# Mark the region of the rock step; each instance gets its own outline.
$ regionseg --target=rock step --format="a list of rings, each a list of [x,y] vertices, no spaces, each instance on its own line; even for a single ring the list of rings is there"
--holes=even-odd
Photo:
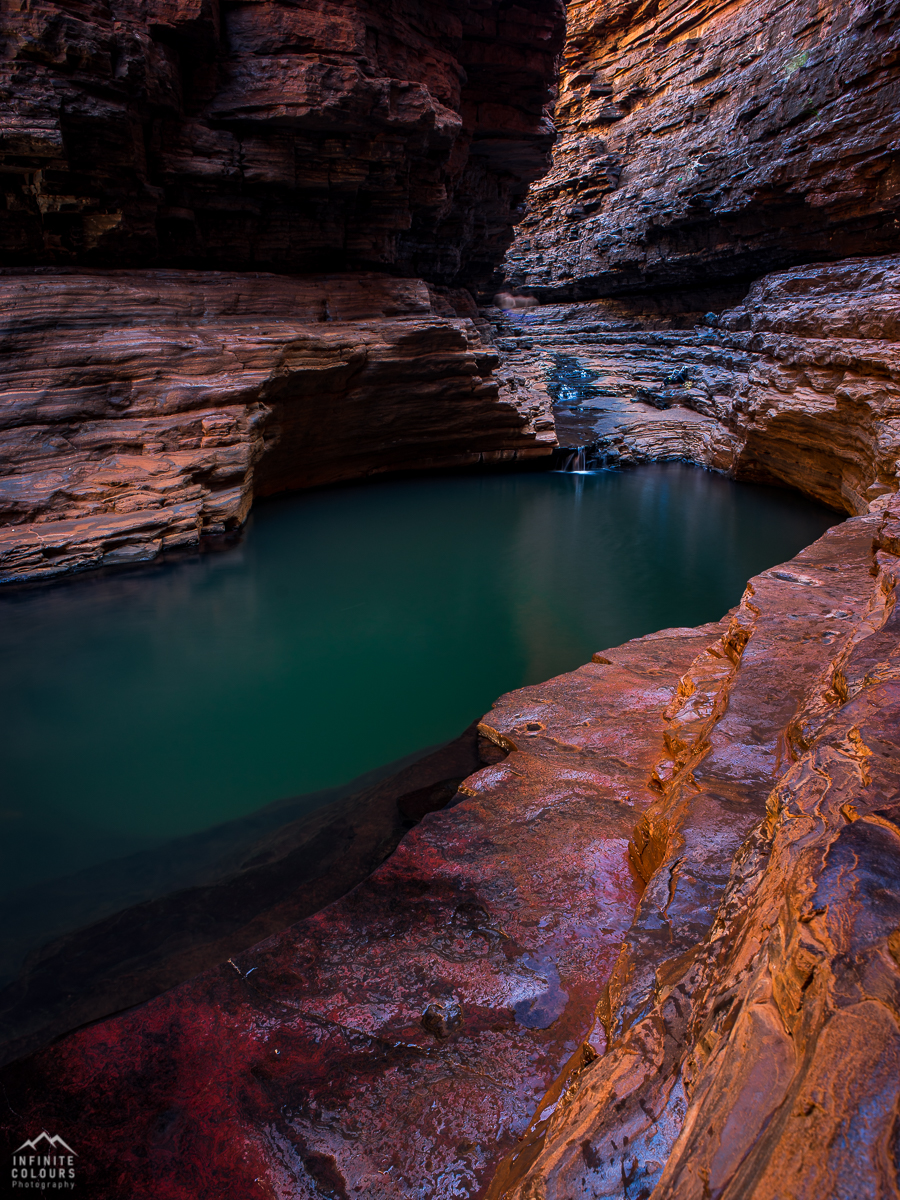
[[[595,1061],[584,1055],[551,1090],[557,1100],[548,1121],[533,1124],[520,1151],[503,1164],[488,1194],[493,1200],[637,1194],[692,1200],[707,1196],[812,1199],[828,1194],[888,1196],[893,1186],[885,1152],[900,1091],[900,948],[894,947],[900,867],[900,813],[895,802],[900,758],[895,590],[900,568],[896,555],[884,551],[900,505],[837,526],[785,567],[764,572],[750,583],[735,622],[748,639],[736,670],[715,659],[698,662],[711,686],[694,690],[694,667],[669,712],[680,723],[701,698],[692,741],[669,736],[682,755],[658,772],[660,797],[646,814],[634,844],[640,862],[655,867],[598,1012],[611,1040],[607,1056]],[[858,1111],[858,1096],[878,1094],[871,1122]],[[835,678],[859,681],[843,693]]]

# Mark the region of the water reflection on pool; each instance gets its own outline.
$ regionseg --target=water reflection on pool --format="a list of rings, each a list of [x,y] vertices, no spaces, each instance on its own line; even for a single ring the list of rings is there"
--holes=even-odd
[[[10,890],[234,818],[286,796],[336,785],[401,756],[454,736],[503,692],[572,669],[599,649],[662,627],[714,620],[738,601],[747,576],[790,557],[840,517],[786,491],[736,484],[699,469],[670,464],[577,476],[554,473],[415,479],[304,494],[259,505],[240,545],[232,549],[132,571],[0,593],[0,660],[8,703],[0,768],[4,795],[0,820],[3,887]]]

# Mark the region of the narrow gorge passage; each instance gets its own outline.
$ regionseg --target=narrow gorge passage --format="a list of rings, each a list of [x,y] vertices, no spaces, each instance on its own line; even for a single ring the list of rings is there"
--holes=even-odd
[[[0,774],[0,1178],[11,1194],[67,1190],[94,1200],[896,1200],[900,1194],[900,31],[900,0],[321,0],[29,0],[0,12],[0,657],[7,711]]]

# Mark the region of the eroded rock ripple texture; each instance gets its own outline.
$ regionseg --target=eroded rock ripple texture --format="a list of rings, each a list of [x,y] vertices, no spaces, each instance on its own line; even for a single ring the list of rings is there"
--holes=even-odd
[[[570,1072],[496,1182],[492,1194],[531,1200],[583,1196],[678,1198],[889,1197],[897,1193],[897,1140],[900,1097],[900,827],[897,800],[897,508],[894,500],[830,532],[790,563],[753,579],[723,638],[694,659],[665,715],[667,756],[655,769],[656,800],[648,807],[631,843],[635,865],[648,883],[598,1014],[610,1041],[606,1056]]]
[[[802,261],[889,252],[900,248],[900,84],[896,70],[900,45],[900,8],[895,0],[873,3],[754,0],[726,3],[573,0],[568,7],[569,27],[557,120],[560,130],[552,171],[532,190],[529,211],[506,265],[514,283],[540,288],[544,298],[573,299],[637,288],[682,286],[751,277]]]

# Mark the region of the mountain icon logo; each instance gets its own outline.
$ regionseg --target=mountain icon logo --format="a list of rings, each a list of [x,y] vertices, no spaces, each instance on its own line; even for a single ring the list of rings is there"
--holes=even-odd
[[[17,1155],[28,1150],[37,1153],[47,1154],[51,1152],[57,1154],[63,1152],[77,1156],[76,1152],[59,1136],[52,1136],[43,1130],[35,1139],[27,1140],[13,1153]]]

